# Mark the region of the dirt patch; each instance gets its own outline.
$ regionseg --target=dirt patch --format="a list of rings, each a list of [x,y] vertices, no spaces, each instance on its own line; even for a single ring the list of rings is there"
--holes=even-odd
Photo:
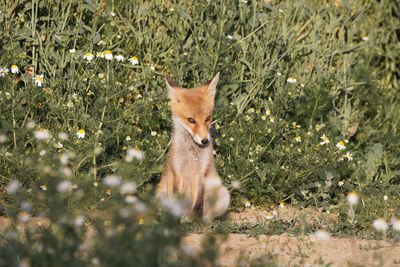
[[[348,264],[366,266],[400,266],[400,247],[398,243],[391,243],[382,241],[354,239],[354,238],[331,238],[326,241],[316,241],[313,236],[295,237],[291,237],[286,234],[269,236],[261,235],[256,238],[250,237],[244,234],[229,234],[227,239],[220,247],[219,263],[223,266],[230,266],[235,264],[239,256],[242,255],[244,261],[253,259],[264,256],[271,256],[276,261],[284,265],[292,265],[296,264],[314,266],[322,261],[326,264],[331,262],[333,266],[347,266]],[[203,235],[199,234],[191,234],[184,239],[184,244],[191,247],[195,250],[199,249]]]
[[[400,243],[383,241],[348,238],[323,237],[323,238],[314,235],[304,236],[290,236],[287,234],[267,236],[265,235],[260,235],[256,238],[243,234],[229,234],[226,241],[220,245],[219,263],[223,266],[229,266],[237,264],[237,259],[241,256],[244,262],[261,257],[266,257],[271,258],[283,266],[290,266],[294,265],[307,266],[315,266],[323,262],[325,264],[331,263],[331,266],[400,266]],[[271,215],[271,211],[258,210],[252,209],[248,209],[238,212],[231,212],[229,218],[233,221],[239,223],[247,222],[252,223],[258,223],[263,221],[266,217]],[[282,209],[277,208],[278,218],[287,220],[295,216],[303,216],[307,222],[317,221],[321,220],[321,211],[314,209],[307,209],[299,210],[289,207]],[[186,246],[196,251],[200,249],[203,234],[190,234],[182,241]],[[337,217],[335,214],[326,214],[324,220],[335,221]]]

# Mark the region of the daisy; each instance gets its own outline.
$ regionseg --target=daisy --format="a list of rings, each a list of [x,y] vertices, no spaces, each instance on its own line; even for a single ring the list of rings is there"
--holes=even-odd
[[[352,161],[353,160],[352,153],[348,152],[343,156],[346,158],[350,161]]]
[[[252,204],[248,201],[247,200],[244,204],[245,207],[250,207],[251,205]]]
[[[98,185],[98,182],[94,182],[93,185],[95,187],[99,186]]]
[[[73,54],[77,51],[76,50],[74,47],[73,49],[69,49],[69,53]]]
[[[35,85],[39,86],[40,87],[42,86],[43,82],[43,77],[44,77],[42,73],[41,75],[37,75],[33,78],[34,80]]]
[[[83,57],[83,59],[88,60],[86,61],[91,62],[93,60],[94,56],[91,52],[87,52]]]
[[[110,50],[106,50],[104,53],[104,58],[107,60],[112,60],[113,58],[112,52]]]
[[[271,213],[267,213],[267,215],[265,217],[266,220],[270,220],[273,219],[273,214]]]
[[[274,122],[274,117],[270,117],[270,122]]]
[[[128,60],[132,65],[136,65],[139,64],[138,58],[134,56],[128,59]]]
[[[301,142],[301,136],[298,136],[294,139],[298,142]]]
[[[139,224],[142,225],[144,222],[143,218],[140,218],[139,220]]]
[[[281,202],[279,206],[281,207],[279,208],[285,208],[285,206],[284,202]]]
[[[337,143],[336,146],[339,150],[339,151],[345,149],[346,148],[343,141],[341,141]]]
[[[387,201],[388,200],[388,196],[386,195],[384,195],[383,198],[384,201]]]
[[[126,137],[126,141],[131,141],[131,137],[129,135],[127,136]]]
[[[12,65],[11,68],[11,73],[16,74],[14,73],[19,73],[19,69],[17,65]]]
[[[3,77],[8,74],[9,70],[9,69],[5,67],[1,67],[0,70],[0,77]]]
[[[125,58],[125,57],[121,55],[117,55],[116,57],[115,55],[115,59],[120,62],[124,62]]]
[[[157,134],[157,132],[156,131],[152,131],[151,134],[151,136],[156,136]]]
[[[102,52],[97,52],[96,57],[104,58],[104,53]]]
[[[94,94],[90,89],[87,94],[89,96],[95,95]]]
[[[271,115],[271,110],[269,109],[266,110],[266,115],[269,116]]]
[[[73,102],[71,101],[70,100],[67,104],[68,109],[69,108],[72,108],[73,106]]]
[[[266,115],[262,115],[261,118],[262,120],[266,120]]]
[[[296,83],[296,79],[292,77],[289,77],[287,80],[288,83],[293,83],[291,84]]]
[[[320,142],[320,145],[328,144],[329,143],[329,139],[325,136],[325,133],[324,135],[320,137],[320,138],[324,141]]]
[[[255,109],[254,111],[254,108],[250,108],[248,111],[248,113],[254,113]]]
[[[339,181],[338,184],[341,188],[344,184],[344,181],[342,180],[343,181]]]
[[[47,187],[44,183],[44,185],[41,185],[40,187],[43,191],[47,191]]]
[[[85,137],[85,130],[83,129],[81,129],[77,131],[77,138],[80,138],[78,139],[83,138]]]

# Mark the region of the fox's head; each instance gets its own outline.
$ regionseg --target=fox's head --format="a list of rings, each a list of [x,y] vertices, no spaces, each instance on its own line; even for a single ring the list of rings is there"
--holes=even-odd
[[[175,123],[179,123],[192,137],[195,142],[196,143],[201,146],[207,146],[210,142],[210,125],[212,121],[212,113],[214,106],[214,99],[216,91],[216,87],[219,77],[219,71],[213,79],[196,88],[188,90],[182,87],[171,79],[167,74],[166,77],[166,82],[169,94],[169,98],[171,99],[171,110],[173,119]]]

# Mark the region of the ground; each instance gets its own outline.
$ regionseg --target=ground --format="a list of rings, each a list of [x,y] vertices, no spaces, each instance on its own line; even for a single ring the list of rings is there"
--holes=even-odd
[[[231,233],[223,243],[219,246],[220,250],[218,262],[223,266],[231,266],[236,263],[238,258],[242,255],[242,261],[247,262],[249,260],[272,255],[273,260],[285,266],[292,266],[296,264],[303,266],[315,266],[322,262],[325,264],[331,263],[331,266],[400,266],[400,242],[377,240],[369,240],[353,238],[342,238],[330,237],[329,240],[321,241],[313,235],[295,236],[291,236],[287,234],[277,235],[260,235],[253,237],[246,234],[237,234]],[[265,220],[266,210],[247,209],[239,212],[231,212],[228,218],[234,222],[241,223],[245,222],[254,223]],[[201,241],[204,235],[195,233],[184,237],[183,244],[194,253],[201,248]],[[31,218],[28,225],[33,227],[40,222],[46,224],[45,220],[38,218]],[[284,217],[293,215],[293,209],[286,207],[284,212],[280,211],[280,216]],[[9,223],[8,219],[0,217],[0,228],[4,229]],[[311,209],[304,210],[309,220],[316,219],[311,216],[317,213]]]
[[[252,237],[246,234],[229,234],[227,239],[220,247],[219,263],[223,266],[232,266],[240,255],[246,260],[272,255],[275,260],[285,266],[291,266],[297,264],[301,266],[314,266],[318,264],[322,261],[325,264],[331,263],[331,266],[400,266],[400,242],[391,242],[379,240],[369,240],[353,238],[336,238],[331,236],[329,240],[321,241],[313,235],[297,236],[290,236],[287,234],[267,236],[263,235]],[[245,220],[252,222],[257,222],[263,219],[267,213],[266,211],[249,209],[239,212],[231,212],[230,216],[232,220],[239,222]],[[184,243],[195,250],[199,249],[203,235],[201,234],[190,234],[184,239]],[[286,215],[293,214],[291,208],[286,208]],[[309,219],[312,215],[313,211],[307,210]]]

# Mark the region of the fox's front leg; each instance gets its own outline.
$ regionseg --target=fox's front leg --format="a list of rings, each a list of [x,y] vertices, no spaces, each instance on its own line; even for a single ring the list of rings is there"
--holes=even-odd
[[[222,183],[220,177],[216,176],[214,177],[209,177],[204,180],[204,189],[203,212],[203,221],[208,222],[212,221],[213,219],[222,215],[226,212],[229,206],[230,202],[230,195],[228,190]]]
[[[168,170],[166,170],[162,175],[161,179],[156,189],[156,196],[159,200],[160,199],[167,197],[173,197],[174,193],[174,183],[175,181],[174,176],[172,172]]]

